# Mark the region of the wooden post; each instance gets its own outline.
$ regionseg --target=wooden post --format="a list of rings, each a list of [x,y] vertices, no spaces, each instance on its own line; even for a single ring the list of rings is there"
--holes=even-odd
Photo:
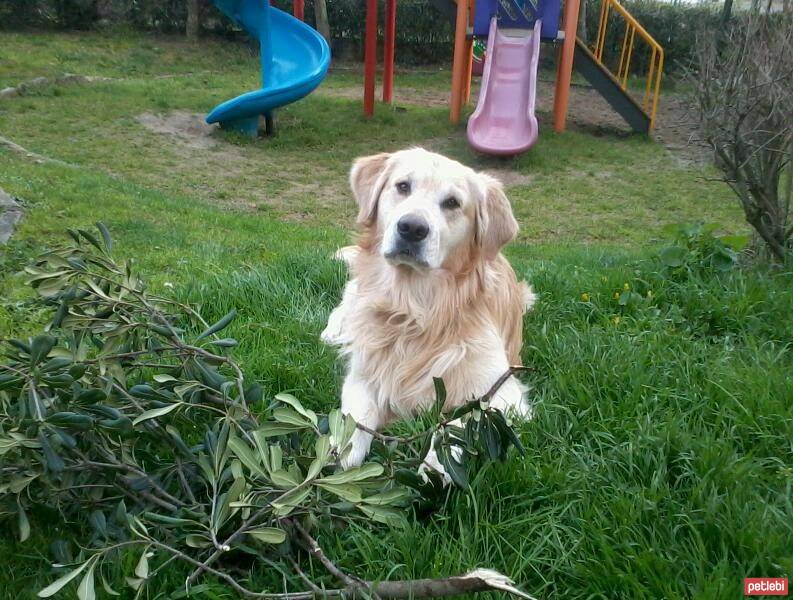
[[[293,0],[293,16],[301,21],[304,21],[304,0]]]
[[[186,36],[189,42],[194,42],[198,41],[200,30],[200,8],[198,0],[187,0]]]
[[[331,36],[328,18],[327,8],[325,0],[314,0],[314,7],[316,26],[317,31],[320,33],[329,45],[331,44]]]
[[[462,101],[463,105],[469,103],[470,99],[472,78],[473,60],[473,39],[466,39],[466,49],[465,53],[466,59],[466,65],[464,77],[464,92]]]
[[[386,0],[386,5],[385,24],[383,86],[383,93],[382,98],[384,102],[388,103],[392,102],[393,96],[394,67],[395,53],[396,13],[396,4],[397,0]]]
[[[465,54],[466,46],[466,38],[468,23],[468,4],[467,0],[457,0],[457,6],[455,26],[454,49],[452,71],[452,86],[450,116],[450,122],[455,124],[459,122],[462,105],[462,100],[464,92],[464,80],[466,64],[466,58]]]
[[[555,132],[561,132],[565,131],[569,99],[569,91],[571,82],[577,30],[579,6],[579,0],[565,0],[563,19],[564,40],[559,52],[557,73],[554,100],[554,113],[553,124]]]
[[[365,116],[370,117],[374,114],[374,100],[377,54],[377,0],[366,0],[365,50],[364,89],[364,112]]]

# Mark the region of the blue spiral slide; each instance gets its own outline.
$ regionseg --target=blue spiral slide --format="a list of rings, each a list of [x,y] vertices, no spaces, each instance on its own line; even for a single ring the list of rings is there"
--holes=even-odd
[[[324,80],[330,61],[330,49],[323,37],[315,30],[301,21],[282,11],[270,6],[269,0],[213,0],[218,9],[260,42],[262,88],[246,93],[217,105],[206,117],[207,123],[220,123],[221,127],[256,136],[260,114],[271,119],[273,110],[302,98],[314,90]]]

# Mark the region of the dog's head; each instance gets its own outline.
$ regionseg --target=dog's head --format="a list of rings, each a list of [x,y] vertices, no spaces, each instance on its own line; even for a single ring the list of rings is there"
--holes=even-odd
[[[405,265],[420,270],[446,267],[453,257],[463,254],[494,258],[505,244],[515,237],[519,229],[500,181],[438,154],[416,148],[389,154],[385,153],[356,159],[350,174],[350,184],[359,206],[358,223],[367,228],[377,241],[377,250],[392,265]]]

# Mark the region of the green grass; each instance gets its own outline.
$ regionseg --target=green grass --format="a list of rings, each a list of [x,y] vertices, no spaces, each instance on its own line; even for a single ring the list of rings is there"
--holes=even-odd
[[[663,147],[636,137],[594,136],[574,130],[560,136],[549,134],[547,113],[540,114],[544,132],[534,150],[512,161],[480,158],[467,149],[462,128],[448,125],[445,108],[407,106],[405,112],[379,107],[376,119],[364,121],[359,102],[322,91],[282,111],[278,138],[252,141],[215,133],[213,147],[190,147],[170,136],[146,130],[135,118],[144,113],[205,112],[217,102],[256,85],[257,62],[244,47],[212,41],[195,48],[175,40],[125,36],[0,34],[0,87],[36,76],[70,72],[119,78],[89,85],[53,86],[0,102],[0,134],[31,150],[72,164],[39,163],[0,147],[0,187],[23,199],[27,213],[18,233],[0,255],[0,336],[32,332],[43,317],[18,272],[35,254],[61,240],[64,228],[102,220],[112,229],[120,255],[133,257],[154,288],[166,289],[201,306],[209,320],[235,307],[240,315],[228,332],[241,341],[237,356],[248,374],[261,380],[268,394],[291,389],[312,408],[326,410],[337,405],[342,369],[334,353],[317,339],[344,283],[344,272],[328,256],[349,239],[355,208],[346,187],[346,173],[353,156],[418,144],[437,149],[479,168],[499,169],[512,177],[509,192],[523,231],[507,253],[519,275],[531,281],[540,295],[539,305],[525,320],[524,362],[538,369],[529,376],[537,417],[520,428],[529,455],[487,468],[474,482],[472,494],[456,494],[438,513],[422,517],[406,531],[351,529],[323,532],[320,542],[339,564],[367,578],[437,576],[489,565],[511,575],[528,591],[542,598],[737,598],[745,576],[789,576],[793,570],[791,347],[793,340],[793,276],[748,267],[720,276],[663,277],[655,261],[664,225],[676,222],[715,221],[725,233],[747,231],[727,187],[712,181],[713,171],[682,167]],[[0,534],[0,597],[29,598],[51,578],[46,537],[39,532],[25,545],[15,542],[13,526]],[[417,89],[443,90],[449,74],[405,73],[400,81]],[[166,597],[182,588],[185,572],[173,567],[152,588],[151,597]],[[341,91],[360,84],[359,75],[346,71],[330,75],[326,87]],[[612,295],[627,284],[646,300],[623,310]],[[224,586],[213,584],[203,598],[231,598]],[[253,584],[279,586],[280,579],[253,572]]]

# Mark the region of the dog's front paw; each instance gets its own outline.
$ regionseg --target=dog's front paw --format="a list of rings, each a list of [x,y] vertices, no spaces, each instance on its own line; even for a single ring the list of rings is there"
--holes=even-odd
[[[452,482],[451,478],[448,474],[446,470],[440,462],[434,449],[430,449],[424,460],[418,469],[418,474],[425,483],[429,483],[429,472],[433,471],[437,473],[441,476],[442,482],[444,487],[449,486]]]
[[[364,461],[372,441],[372,435],[358,429],[352,435],[348,449],[342,456],[340,461],[341,467],[345,470],[354,467],[360,466]]]
[[[321,334],[320,337],[323,342],[329,345],[343,345],[344,343],[343,329],[345,313],[342,305],[341,305],[332,311],[329,317],[327,325]]]

